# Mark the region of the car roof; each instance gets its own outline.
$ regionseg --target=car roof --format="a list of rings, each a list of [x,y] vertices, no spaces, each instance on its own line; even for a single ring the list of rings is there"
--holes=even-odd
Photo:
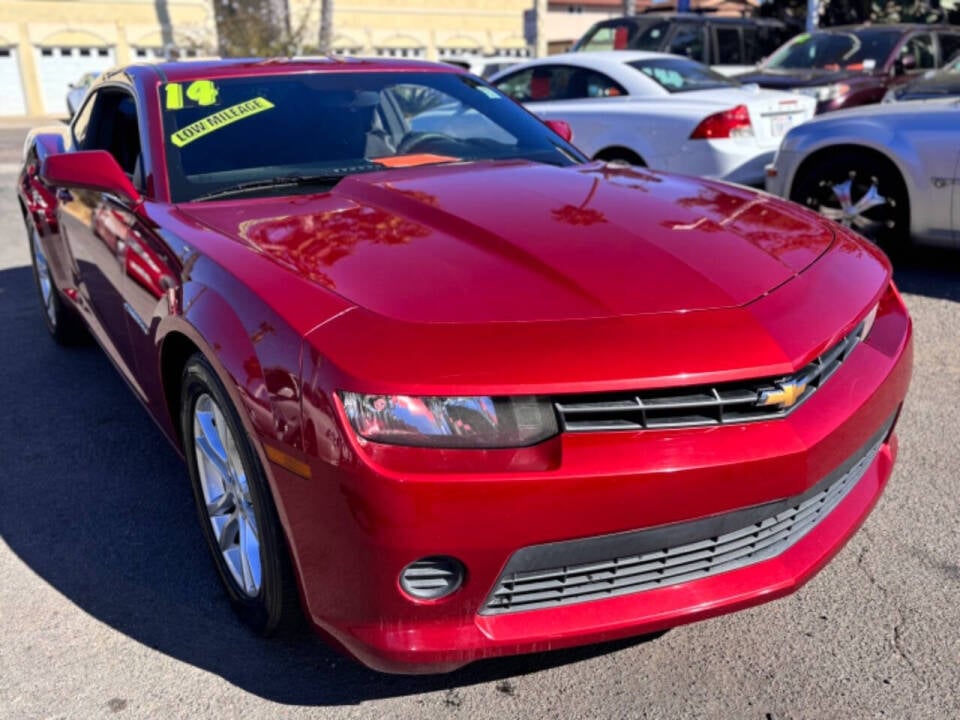
[[[420,72],[427,71],[459,73],[463,70],[451,65],[409,59],[361,58],[330,56],[279,58],[254,58],[187,60],[158,63],[139,63],[120,67],[104,73],[104,80],[119,75],[126,75],[135,78],[154,76],[169,82],[179,82],[196,79],[208,79],[307,72],[402,72],[407,71]]]
[[[743,25],[748,24],[786,26],[783,22],[775,18],[741,17],[719,16],[709,13],[685,12],[653,11],[599,21],[603,23],[621,21],[625,19],[636,20],[651,19],[680,20],[694,22]]]
[[[573,52],[551,55],[517,64],[527,66],[550,64],[565,64],[578,65],[586,67],[628,63],[633,61],[655,59],[688,60],[683,56],[662,52],[631,50],[602,50],[604,51]]]
[[[883,30],[905,32],[936,29],[954,29],[960,32],[960,27],[944,24],[902,23],[878,24],[865,23],[861,24],[856,24],[835,26],[819,28],[813,32],[818,33],[847,32],[874,30],[882,31]]]

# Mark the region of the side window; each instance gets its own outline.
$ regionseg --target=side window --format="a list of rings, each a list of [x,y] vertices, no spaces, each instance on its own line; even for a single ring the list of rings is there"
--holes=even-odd
[[[741,44],[740,28],[734,27],[716,26],[714,30],[717,47],[716,62],[722,65],[739,65],[744,64],[743,55]]]
[[[628,49],[631,37],[636,33],[636,25],[629,21],[622,21],[611,23],[598,27],[582,41],[575,48],[582,51],[596,51],[620,49]]]
[[[914,57],[916,62],[914,68],[917,70],[922,70],[933,69],[936,65],[935,55],[932,35],[926,33],[912,36],[901,48],[900,55],[901,59],[906,56],[911,55]]]
[[[941,53],[940,57],[941,64],[945,64],[952,59],[960,52],[960,34],[946,33],[941,33],[937,36],[939,37]]]
[[[500,90],[509,96],[521,102],[530,102],[619,96],[627,94],[624,88],[607,76],[585,68],[556,65],[548,65],[531,68],[517,73],[501,80],[497,85]]]
[[[702,62],[709,62],[704,56],[703,26],[699,24],[687,23],[677,23],[665,49],[666,52],[687,57]]]
[[[626,95],[625,89],[613,80],[604,74],[585,69],[577,68],[572,71],[568,81],[566,99],[611,97]]]
[[[525,102],[533,99],[531,89],[533,72],[534,68],[531,68],[508,75],[493,84],[502,92],[513,99],[521,102]]]
[[[83,106],[80,111],[75,117],[71,125],[71,130],[74,146],[78,149],[84,149],[84,143],[88,131],[90,119],[95,102],[95,98],[92,95]]]
[[[132,95],[122,90],[105,88],[98,91],[95,97],[87,103],[78,118],[78,124],[89,107],[93,106],[82,142],[78,139],[78,148],[85,150],[99,149],[110,152],[124,171],[130,176],[138,188],[142,189],[141,149],[136,105]]]
[[[757,64],[769,57],[783,44],[789,39],[789,33],[784,29],[774,25],[760,24],[756,25],[747,25],[742,28],[743,40],[743,64]]]

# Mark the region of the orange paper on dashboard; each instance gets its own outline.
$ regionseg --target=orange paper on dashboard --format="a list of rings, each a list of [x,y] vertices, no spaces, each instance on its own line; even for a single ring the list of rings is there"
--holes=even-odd
[[[392,156],[372,159],[372,162],[380,164],[386,167],[393,168],[413,167],[428,164],[459,161],[461,158],[425,153],[420,154],[413,154]]]

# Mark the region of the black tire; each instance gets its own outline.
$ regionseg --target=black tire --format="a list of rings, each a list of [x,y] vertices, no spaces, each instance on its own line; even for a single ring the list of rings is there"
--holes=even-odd
[[[210,364],[201,354],[196,353],[187,361],[182,375],[180,423],[185,454],[201,527],[216,568],[233,608],[242,621],[257,633],[266,636],[298,630],[303,622],[297,587],[286,541],[261,463],[223,386]],[[252,509],[259,556],[260,583],[255,592],[243,587],[235,576],[219,544],[205,498],[198,461],[194,414],[199,402],[209,405],[204,398],[211,398],[218,408],[231,435],[249,492],[245,513]]]
[[[626,148],[615,147],[606,149],[601,151],[595,155],[594,160],[607,161],[621,161],[639,167],[646,167],[644,160],[636,153]]]
[[[66,346],[80,345],[89,342],[90,336],[81,318],[63,300],[50,273],[39,233],[31,221],[25,218],[26,228],[30,250],[34,281],[40,303],[41,313],[49,333],[58,344]]]
[[[853,217],[833,218],[893,253],[899,251],[909,244],[910,217],[907,189],[899,172],[887,159],[865,150],[860,152],[846,150],[839,152],[820,156],[802,169],[791,188],[790,199],[829,217],[839,215],[842,207],[834,188],[850,180],[850,202],[855,205],[873,188],[884,202]]]

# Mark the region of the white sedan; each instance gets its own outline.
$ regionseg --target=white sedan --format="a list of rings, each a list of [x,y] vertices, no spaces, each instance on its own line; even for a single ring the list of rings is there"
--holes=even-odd
[[[526,62],[492,77],[491,83],[545,120],[564,120],[572,127],[574,144],[592,158],[608,160],[617,159],[662,170],[721,179],[744,184],[762,185],[765,165],[772,159],[782,136],[792,127],[814,117],[815,101],[808,97],[739,84],[690,59],[654,52],[611,51],[556,55]]]

